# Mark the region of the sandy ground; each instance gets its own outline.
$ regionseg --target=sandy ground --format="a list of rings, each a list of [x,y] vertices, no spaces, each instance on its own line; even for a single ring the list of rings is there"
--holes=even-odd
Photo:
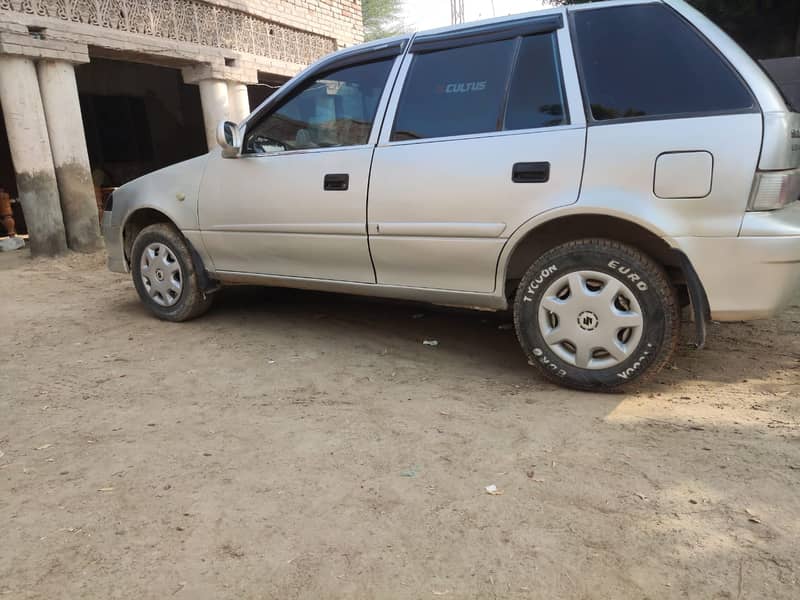
[[[33,261],[21,252],[0,255],[0,598],[680,598],[719,599],[800,598],[800,296],[778,320],[712,326],[707,351],[680,350],[673,366],[647,388],[626,394],[598,395],[569,392],[543,382],[527,365],[503,316],[303,292],[247,288],[226,290],[208,316],[185,325],[153,320],[140,305],[128,278],[106,272],[101,258],[73,256],[55,261]],[[495,496],[485,493],[491,483],[504,493]],[[424,339],[439,339],[439,347],[423,346]]]

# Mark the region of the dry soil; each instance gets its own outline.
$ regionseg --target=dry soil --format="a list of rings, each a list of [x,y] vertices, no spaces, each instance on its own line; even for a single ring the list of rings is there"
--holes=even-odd
[[[188,324],[159,323],[141,307],[128,277],[106,272],[101,257],[72,256],[57,260],[33,260],[18,252],[0,255],[0,592],[2,598],[542,598],[684,598],[713,599],[800,598],[800,296],[778,319],[744,324],[712,324],[707,350],[696,352],[683,345],[672,365],[643,390],[613,395],[574,393],[547,384],[525,363],[506,316],[287,290],[240,288],[224,291],[210,314]],[[494,484],[502,495],[489,495],[484,487]]]

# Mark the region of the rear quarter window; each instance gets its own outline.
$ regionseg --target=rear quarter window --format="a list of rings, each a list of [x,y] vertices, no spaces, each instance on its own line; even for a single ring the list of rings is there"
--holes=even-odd
[[[716,49],[674,11],[661,3],[575,11],[571,14],[576,42],[576,51],[586,96],[592,118],[597,121],[631,118],[652,118],[687,115],[720,114],[752,111],[756,105],[751,93],[738,75]]]

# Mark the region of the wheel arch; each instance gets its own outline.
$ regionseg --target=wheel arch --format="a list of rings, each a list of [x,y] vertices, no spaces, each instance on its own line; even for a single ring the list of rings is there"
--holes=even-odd
[[[523,231],[518,230],[510,239],[499,260],[497,284],[506,298],[512,298],[520,279],[530,264],[549,249],[560,244],[584,238],[605,238],[630,245],[647,255],[664,268],[671,282],[677,288],[682,305],[692,305],[697,329],[696,342],[699,347],[705,343],[705,326],[710,314],[707,297],[701,281],[687,256],[670,243],[670,238],[650,224],[644,225],[613,213],[582,213],[561,214],[532,224]]]
[[[126,217],[121,227],[123,244],[123,249],[125,260],[130,264],[131,251],[134,241],[138,235],[145,227],[159,223],[166,223],[174,226],[179,232],[180,230],[173,219],[161,210],[148,206],[142,206],[130,212]]]
[[[165,223],[173,226],[186,243],[196,268],[200,287],[203,291],[211,293],[219,288],[219,283],[209,272],[205,261],[193,243],[170,216],[158,209],[150,206],[142,206],[131,212],[125,219],[122,226],[123,249],[125,261],[130,265],[132,245],[137,236],[144,228],[157,223]]]

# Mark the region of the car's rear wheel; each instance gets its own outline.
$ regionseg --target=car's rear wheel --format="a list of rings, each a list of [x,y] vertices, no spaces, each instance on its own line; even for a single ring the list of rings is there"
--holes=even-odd
[[[531,364],[535,366],[549,379],[567,387],[585,390],[608,390],[636,381],[640,382],[658,372],[669,360],[677,344],[679,332],[679,305],[675,290],[662,268],[646,255],[627,245],[605,239],[586,239],[566,243],[550,250],[533,263],[521,281],[514,304],[515,323],[519,341]]]
[[[141,300],[154,315],[161,319],[171,321],[185,321],[199,316],[207,311],[212,303],[212,296],[204,292],[199,284],[196,268],[186,241],[174,227],[164,222],[144,227],[135,239],[131,251],[131,269],[133,281]]]

